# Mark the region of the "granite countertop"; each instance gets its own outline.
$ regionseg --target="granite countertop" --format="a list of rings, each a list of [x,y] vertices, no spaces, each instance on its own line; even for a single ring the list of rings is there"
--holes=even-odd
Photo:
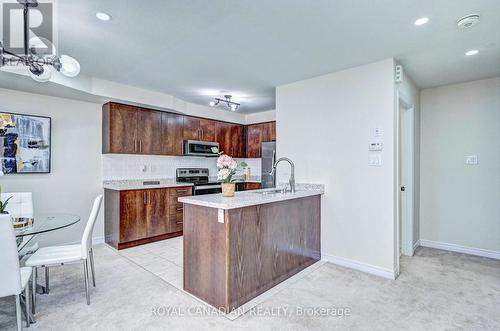
[[[182,183],[176,182],[176,180],[172,178],[165,178],[161,179],[144,179],[122,180],[111,180],[103,181],[103,189],[120,190],[133,190],[137,189],[160,188],[178,187],[189,186],[194,186],[190,183]],[[258,176],[251,176],[250,180],[246,180],[241,177],[235,178],[236,182],[260,183],[262,179]],[[144,185],[144,182],[153,182],[158,181],[161,183],[152,185]],[[217,177],[210,177],[210,181],[217,181]]]
[[[140,180],[112,180],[103,182],[103,189],[119,190],[117,191],[126,190],[147,189],[154,188],[163,188],[178,187],[191,186],[194,184],[188,183],[180,183],[173,179],[144,179]],[[156,180],[160,184],[144,185],[144,182],[155,182]]]
[[[296,193],[287,193],[259,194],[259,192],[276,190],[274,189],[266,189],[236,192],[234,197],[223,197],[221,193],[205,195],[182,197],[178,198],[178,201],[183,203],[219,209],[233,209],[282,201],[324,194],[324,185],[316,184],[296,184]]]

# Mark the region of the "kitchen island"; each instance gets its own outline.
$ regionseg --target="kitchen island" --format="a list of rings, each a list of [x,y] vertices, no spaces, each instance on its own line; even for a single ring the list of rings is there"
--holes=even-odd
[[[184,203],[184,290],[227,313],[238,307],[316,262],[320,260],[320,234],[321,196],[324,191],[322,185],[299,185],[295,193],[273,193],[273,189],[238,192],[231,198],[226,198],[219,194],[186,197],[182,197],[177,200]]]

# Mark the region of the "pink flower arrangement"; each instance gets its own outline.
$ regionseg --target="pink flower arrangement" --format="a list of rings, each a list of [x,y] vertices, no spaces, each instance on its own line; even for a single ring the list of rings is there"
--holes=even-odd
[[[232,178],[236,172],[239,166],[245,167],[247,165],[244,161],[239,164],[231,157],[222,153],[217,160],[217,168],[219,169],[218,174],[218,179],[226,183],[231,183],[235,181]]]

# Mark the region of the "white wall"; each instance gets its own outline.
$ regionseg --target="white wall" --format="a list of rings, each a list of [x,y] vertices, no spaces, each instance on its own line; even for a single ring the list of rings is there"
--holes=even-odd
[[[500,252],[500,77],[497,78],[422,90],[421,95],[421,216],[421,225],[420,234],[422,239]],[[465,155],[479,155],[479,165],[466,165],[464,161]]]
[[[246,116],[246,124],[260,123],[274,121],[276,120],[276,110],[269,110],[267,111],[248,114]]]
[[[101,105],[66,99],[19,92],[10,90],[0,89],[0,111],[22,113],[52,117],[52,161],[50,174],[27,174],[7,175],[0,178],[0,183],[4,192],[23,191],[29,191],[33,192],[35,212],[56,212],[73,213],[79,215],[83,221],[70,227],[39,236],[41,245],[48,243],[52,244],[72,242],[80,239],[95,197],[102,192],[100,155],[101,149]],[[103,239],[103,218],[101,213],[94,232],[94,237]]]
[[[277,124],[277,151],[280,156],[288,156],[295,162],[297,182],[322,183],[326,185],[325,194],[322,200],[322,253],[324,258],[388,277],[393,276],[396,263],[394,256],[395,244],[395,201],[394,197],[395,177],[395,90],[393,77],[394,59],[386,60],[278,87],[276,112]],[[382,154],[383,164],[379,167],[368,167],[368,144],[372,139],[373,127],[382,127],[384,131],[383,141],[384,147]],[[287,171],[285,166],[280,166],[278,173],[280,180]]]

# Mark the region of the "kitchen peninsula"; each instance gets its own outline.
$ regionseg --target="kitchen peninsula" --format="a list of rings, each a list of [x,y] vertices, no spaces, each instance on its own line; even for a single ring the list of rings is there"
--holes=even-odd
[[[295,193],[282,193],[273,189],[238,192],[231,198],[226,198],[219,194],[199,196],[180,197],[178,201],[184,203],[184,290],[228,313],[241,305],[316,262],[320,260],[320,234],[321,196],[324,190],[322,185],[298,185]]]

